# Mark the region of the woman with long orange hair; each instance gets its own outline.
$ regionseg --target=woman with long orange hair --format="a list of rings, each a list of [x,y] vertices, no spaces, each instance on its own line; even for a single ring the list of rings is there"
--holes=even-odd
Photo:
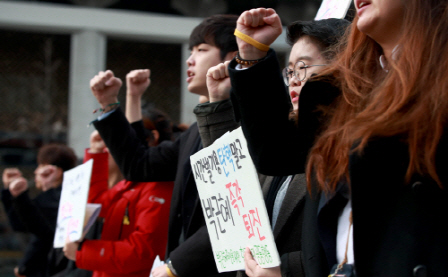
[[[242,35],[238,40],[239,48],[238,60],[231,61],[229,72],[232,84],[232,100],[246,136],[251,154],[259,172],[272,175],[298,173],[306,170],[309,190],[305,208],[302,243],[303,252],[302,263],[306,276],[327,276],[331,274],[345,274],[351,276],[448,276],[448,135],[446,131],[448,124],[448,0],[354,0],[357,14],[342,44],[343,50],[334,63],[319,76],[308,81],[300,94],[297,128],[287,121],[287,99],[279,91],[283,90],[275,52],[264,47],[271,44],[281,32],[281,22],[273,9],[256,9],[244,12],[239,18],[237,29],[257,42],[251,41]],[[265,276],[276,271],[261,269],[247,252],[246,271],[250,276]],[[272,126],[270,136],[263,136],[262,126]],[[296,154],[296,160],[281,155],[285,150]],[[285,137],[294,136],[295,142],[292,146]]]

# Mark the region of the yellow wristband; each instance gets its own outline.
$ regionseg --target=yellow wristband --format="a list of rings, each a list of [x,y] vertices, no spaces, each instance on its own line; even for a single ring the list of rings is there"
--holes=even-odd
[[[168,276],[172,277],[176,277],[171,271],[168,267],[167,265],[166,267],[166,271],[168,275]]]
[[[269,50],[269,45],[264,44],[260,42],[245,34],[244,34],[237,29],[235,29],[234,35],[244,41],[255,47],[260,50],[266,52]]]

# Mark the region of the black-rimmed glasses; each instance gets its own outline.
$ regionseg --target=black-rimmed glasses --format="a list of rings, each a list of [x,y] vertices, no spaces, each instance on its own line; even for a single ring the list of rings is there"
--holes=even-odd
[[[289,82],[292,77],[293,73],[295,75],[294,76],[298,81],[302,81],[306,79],[306,69],[311,67],[318,66],[325,66],[328,64],[312,65],[306,65],[305,62],[301,61],[297,61],[292,70],[287,67],[283,69],[282,73],[284,82],[285,82],[286,86],[289,86]]]

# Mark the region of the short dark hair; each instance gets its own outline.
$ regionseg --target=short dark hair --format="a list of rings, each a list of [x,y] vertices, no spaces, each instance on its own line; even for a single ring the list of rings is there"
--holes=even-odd
[[[190,36],[189,45],[190,51],[193,47],[202,43],[206,43],[214,46],[220,49],[221,60],[223,60],[227,54],[227,53],[238,50],[238,48],[234,34],[234,30],[236,29],[236,24],[238,17],[237,15],[213,15],[203,20],[202,23],[195,27]]]
[[[39,149],[37,157],[37,164],[43,164],[54,165],[60,168],[64,171],[71,169],[75,167],[77,163],[77,158],[72,148],[69,147],[63,144],[56,143],[52,143],[43,146]]]
[[[157,130],[159,134],[158,144],[159,144],[163,141],[168,140],[173,140],[173,130],[171,121],[169,117],[163,112],[157,109],[150,107],[142,109],[142,119],[145,130],[145,134],[148,141],[148,138],[150,141],[154,140],[153,134],[152,134],[151,130]]]
[[[327,60],[331,60],[335,54],[334,48],[339,42],[343,36],[347,28],[350,24],[350,22],[344,19],[340,19],[330,18],[330,19],[307,21],[296,21],[290,24],[287,28],[287,43],[292,47],[302,36],[308,36],[312,41],[318,45],[319,49]]]

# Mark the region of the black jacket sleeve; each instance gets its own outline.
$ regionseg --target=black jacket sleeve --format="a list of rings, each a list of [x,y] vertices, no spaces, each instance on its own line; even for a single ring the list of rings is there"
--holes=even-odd
[[[170,253],[170,258],[175,269],[179,276],[207,276],[217,272],[213,253],[207,227],[204,225],[197,230],[193,235],[183,242],[180,246]]]
[[[12,229],[16,232],[25,232],[27,231],[26,227],[20,219],[17,214],[17,213],[13,207],[13,198],[9,190],[7,189],[2,189],[1,195],[1,199],[4,207],[5,212],[8,217],[8,220]]]
[[[258,172],[267,175],[287,175],[297,173],[297,164],[292,157],[295,156],[297,139],[294,139],[297,135],[296,129],[293,123],[289,119],[289,114],[291,106],[289,97],[286,91],[275,52],[270,50],[266,58],[262,61],[245,70],[238,70],[234,68],[237,66],[235,59],[229,64],[229,72],[232,86],[231,95],[231,100],[235,110],[235,118],[240,121],[243,131],[248,143],[248,148]],[[278,153],[289,153],[279,160]]]
[[[339,91],[329,83],[321,81],[308,81],[302,89],[299,104],[299,119],[297,125],[289,119],[290,105],[290,99],[284,84],[278,62],[274,51],[270,50],[266,58],[262,61],[245,70],[237,70],[235,59],[229,64],[229,72],[232,86],[231,100],[235,110],[236,119],[240,120],[243,131],[248,142],[248,147],[256,168],[260,173],[273,176],[280,175],[290,175],[304,172],[307,155],[323,125],[325,119],[320,108],[321,105],[327,106],[334,102],[335,98],[339,95]],[[279,153],[285,154],[279,157]]]
[[[131,123],[130,125],[135,132],[137,137],[142,143],[143,145],[147,145],[146,137],[147,137],[143,123],[143,121],[142,120]]]
[[[29,197],[28,192],[24,192],[18,196],[13,199],[13,206],[18,216],[23,223],[27,230],[37,236],[41,240],[47,242],[51,247],[53,241],[56,224],[56,220],[58,208],[56,206],[52,209],[47,209],[44,207],[40,207],[35,204]]]
[[[33,200],[30,199],[27,191],[12,199],[12,206],[18,217],[23,224],[27,231],[33,233],[32,238],[26,249],[25,254],[19,265],[19,273],[23,275],[31,275],[37,272],[45,272],[48,264],[48,255],[52,248],[58,208],[60,195],[60,188],[45,191],[40,194]]]
[[[174,142],[166,141],[155,147],[149,147],[139,139],[131,126],[128,122],[120,108],[119,108],[100,121],[94,121],[94,125],[99,132],[106,144],[124,176],[127,180],[140,182],[151,181],[174,181],[177,166],[180,138]]]
[[[27,276],[29,275],[34,276],[39,276],[39,272],[43,276],[47,269],[48,258],[48,254],[52,246],[45,241],[40,239],[36,236],[32,234],[30,241],[27,246],[24,252],[24,255],[18,264],[18,268],[19,274]]]

